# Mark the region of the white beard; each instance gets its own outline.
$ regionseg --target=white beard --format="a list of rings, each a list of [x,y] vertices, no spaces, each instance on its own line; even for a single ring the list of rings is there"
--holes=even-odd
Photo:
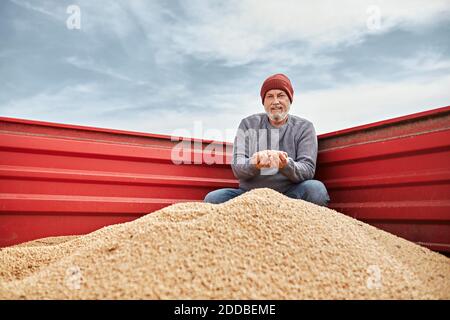
[[[268,116],[272,121],[279,122],[285,120],[289,112],[289,108],[285,111],[287,112],[278,112],[272,113],[269,111],[270,112],[266,112]]]

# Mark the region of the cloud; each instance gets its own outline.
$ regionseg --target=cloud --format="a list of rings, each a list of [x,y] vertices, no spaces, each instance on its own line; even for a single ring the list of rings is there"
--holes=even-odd
[[[449,1],[439,0],[425,3],[421,0],[405,1],[370,1],[350,0],[335,2],[326,1],[302,2],[295,0],[277,1],[237,0],[219,4],[196,0],[184,4],[187,19],[174,26],[174,41],[179,49],[187,54],[224,63],[229,66],[244,65],[250,63],[270,60],[277,56],[281,47],[292,42],[302,44],[301,50],[283,52],[284,56],[289,55],[293,66],[298,61],[312,61],[308,56],[312,56],[319,50],[340,45],[353,45],[362,42],[365,36],[374,34],[367,26],[367,20],[371,17],[366,10],[371,6],[376,5],[381,13],[379,34],[387,32],[397,26],[405,28],[415,28],[439,21],[438,16],[442,20],[449,12]]]
[[[88,83],[64,87],[60,90],[54,91],[50,89],[29,97],[15,99],[11,102],[0,107],[1,113],[6,116],[15,116],[19,110],[21,117],[32,119],[54,121],[72,119],[84,122],[91,117],[95,117],[99,112],[109,109],[109,100],[101,92],[99,84],[86,82]]]
[[[49,3],[46,3],[40,6],[36,5],[36,3],[31,4],[30,2],[22,0],[23,1],[15,0],[8,0],[12,3],[13,3],[18,6],[27,10],[30,10],[47,16],[53,18],[51,19],[59,20],[63,20],[66,18],[63,16],[58,14],[53,10],[48,10],[47,7],[51,7]]]
[[[81,69],[90,71],[116,79],[132,83],[133,84],[141,86],[148,86],[151,88],[155,88],[152,84],[147,81],[137,80],[125,75],[118,72],[109,67],[102,66],[97,63],[91,59],[86,59],[84,60],[74,56],[64,58],[64,61],[76,67]]]
[[[450,67],[450,59],[447,58],[444,53],[438,51],[429,50],[423,51],[416,54],[412,57],[405,58],[398,62],[401,66],[408,70],[416,72],[442,71],[449,71]]]
[[[450,105],[450,93],[448,89],[450,85],[450,75],[444,75],[437,77],[409,79],[393,82],[371,82],[347,84],[329,89],[311,91],[300,95],[291,109],[292,113],[302,115],[312,121],[319,133],[324,133],[409,114]]]

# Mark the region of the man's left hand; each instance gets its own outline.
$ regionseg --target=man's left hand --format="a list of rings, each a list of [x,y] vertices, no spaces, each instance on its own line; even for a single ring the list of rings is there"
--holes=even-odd
[[[288,161],[288,154],[286,152],[282,151],[280,151],[279,154],[279,168],[281,169],[285,167],[287,165]]]

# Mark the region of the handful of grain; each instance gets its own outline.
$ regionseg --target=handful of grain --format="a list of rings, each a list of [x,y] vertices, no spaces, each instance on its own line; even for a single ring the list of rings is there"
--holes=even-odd
[[[255,189],[220,205],[201,203],[178,203],[127,223],[108,226],[86,235],[64,239],[60,244],[54,237],[49,241],[42,240],[0,250],[0,299],[253,299],[450,299],[450,265],[449,258],[327,208],[287,197],[270,189]]]
[[[283,151],[271,150],[264,150],[255,153],[250,159],[250,163],[255,164],[258,169],[265,168],[279,168],[281,164],[285,163],[288,157],[287,153]]]

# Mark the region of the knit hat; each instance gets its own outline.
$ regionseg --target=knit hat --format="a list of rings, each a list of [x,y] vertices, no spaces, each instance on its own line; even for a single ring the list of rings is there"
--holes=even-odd
[[[264,105],[264,100],[265,96],[268,91],[273,89],[277,89],[285,91],[289,98],[291,103],[292,103],[294,91],[291,83],[289,79],[286,75],[282,74],[274,74],[266,79],[262,85],[260,94],[261,96],[262,102]]]

